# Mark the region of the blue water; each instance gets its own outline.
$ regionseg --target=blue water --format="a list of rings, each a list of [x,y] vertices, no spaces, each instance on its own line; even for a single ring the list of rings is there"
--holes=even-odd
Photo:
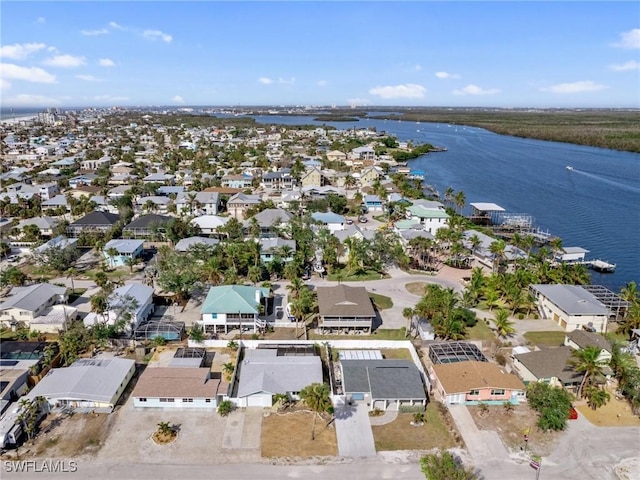
[[[425,182],[435,186],[442,194],[448,186],[465,192],[467,202],[494,202],[511,212],[529,214],[535,218],[535,225],[562,239],[564,246],[579,246],[588,250],[587,259],[601,259],[618,265],[614,274],[592,273],[592,283],[606,286],[616,292],[629,281],[640,282],[640,154],[554,142],[518,138],[495,134],[479,128],[430,123],[405,122],[394,120],[363,120],[356,122],[314,122],[311,117],[270,116],[254,116],[259,123],[332,125],[340,129],[375,127],[395,135],[401,140],[428,143],[447,148],[447,152],[428,154],[410,162],[411,168],[427,172]],[[573,166],[573,171],[566,170],[567,165]]]

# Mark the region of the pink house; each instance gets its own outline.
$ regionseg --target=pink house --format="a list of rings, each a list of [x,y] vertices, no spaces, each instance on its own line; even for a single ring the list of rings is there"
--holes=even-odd
[[[443,402],[448,405],[458,404],[462,405],[475,404],[482,402],[489,404],[501,404],[507,401],[516,404],[527,399],[525,393],[526,388],[523,382],[515,375],[506,373],[503,368],[493,363],[478,361],[463,361],[452,363],[434,365],[431,369],[431,375],[433,383],[433,389],[437,391]]]

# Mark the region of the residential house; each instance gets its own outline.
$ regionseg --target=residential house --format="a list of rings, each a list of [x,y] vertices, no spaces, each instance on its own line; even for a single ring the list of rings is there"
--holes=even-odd
[[[93,211],[81,218],[70,224],[67,230],[68,235],[75,238],[79,237],[81,233],[94,233],[105,234],[111,230],[120,219],[120,215],[101,211]]]
[[[398,411],[404,406],[426,406],[427,398],[421,373],[412,361],[397,359],[356,359],[340,358],[340,368],[343,392],[349,400],[356,403],[361,402],[367,405],[369,410]]]
[[[41,202],[41,207],[42,211],[57,209],[62,208],[67,212],[71,213],[71,208],[65,195],[56,195],[56,196],[45,201]]]
[[[69,186],[74,189],[82,185],[91,185],[92,183],[99,176],[96,174],[84,173],[73,177],[69,179]]]
[[[178,194],[175,199],[176,211],[179,215],[187,214],[194,215],[218,215],[221,204],[221,200],[220,195],[216,192],[206,192],[183,192]]]
[[[238,368],[238,389],[236,398],[229,398],[239,407],[257,407],[270,408],[273,404],[273,397],[277,394],[285,394],[292,399],[299,399],[299,392],[307,386],[313,383],[323,383],[322,363],[313,346],[309,348],[299,348],[295,355],[285,354],[286,349],[281,349],[276,346],[269,346],[269,348],[259,348],[244,351],[244,356]]]
[[[311,216],[314,221],[319,223],[328,228],[331,233],[335,233],[337,231],[344,230],[346,221],[345,217],[332,212],[314,212]]]
[[[569,362],[571,360],[573,349],[567,346],[558,347],[546,348],[536,351],[513,355],[513,371],[527,384],[531,382],[541,382],[548,383],[555,386],[563,386],[569,389],[576,389],[582,381],[583,375],[575,371]]]
[[[280,169],[282,170],[271,172],[267,172],[262,175],[261,186],[268,189],[275,190],[290,190],[297,186],[297,180],[291,174],[291,169]]]
[[[240,220],[244,219],[244,214],[248,209],[256,206],[262,202],[261,197],[258,195],[245,194],[240,192],[233,195],[228,201],[226,207],[229,214]]]
[[[412,202],[414,203],[406,208],[406,213],[407,219],[421,223],[423,229],[435,236],[439,229],[448,227],[448,222],[449,216],[446,212],[443,205],[439,202],[424,200]]]
[[[74,249],[76,248],[77,240],[76,238],[68,238],[62,235],[53,238],[45,243],[34,248],[32,248],[32,253],[37,261],[39,256],[43,254],[48,250],[52,248],[61,250]]]
[[[376,314],[371,300],[365,287],[353,287],[342,284],[331,287],[317,287],[318,304],[320,321],[318,326],[322,331],[336,329],[356,330],[361,329],[371,332]]]
[[[123,232],[122,234],[124,238],[149,238],[155,235],[159,236],[158,238],[163,237],[168,223],[172,220],[172,217],[153,214],[141,216],[131,222],[123,228]]]
[[[542,284],[530,285],[530,289],[536,299],[539,311],[542,317],[551,319],[567,332],[585,328],[601,333],[606,333],[608,320],[612,313],[594,294],[580,286],[572,285]]]
[[[29,327],[32,321],[53,305],[66,304],[68,297],[67,288],[54,285],[47,283],[39,283],[28,286],[11,288],[10,294],[0,305],[0,323],[7,328],[14,328],[21,324]]]
[[[105,166],[109,166],[111,163],[111,158],[108,156],[104,156],[99,159],[93,159],[89,160],[85,159],[80,162],[80,166],[81,170],[88,171],[95,171]]]
[[[18,223],[17,228],[21,230],[28,225],[35,225],[40,230],[40,234],[44,236],[50,237],[53,235],[55,227],[60,223],[60,220],[53,217],[43,216],[41,217],[35,217],[23,220]]]
[[[221,398],[227,394],[228,384],[224,382],[219,372],[212,372],[210,368],[194,367],[177,368],[169,366],[169,367],[146,368],[137,381],[132,393],[134,408],[189,409],[202,409],[215,411]]]
[[[439,394],[441,401],[447,405],[473,405],[482,402],[488,404],[502,404],[509,402],[515,405],[526,399],[526,388],[524,384],[516,375],[507,373],[502,367],[493,363],[471,360],[457,362],[434,364],[431,369],[434,390]]]
[[[175,175],[166,173],[154,173],[149,175],[148,175],[142,179],[144,184],[148,184],[157,183],[163,185],[174,185]]]
[[[143,250],[144,241],[133,239],[129,240],[123,239],[112,239],[106,243],[103,249],[103,255],[111,267],[118,267],[127,265],[128,259],[133,258],[137,258],[142,254]]]
[[[292,213],[282,209],[266,209],[253,216],[260,228],[260,237],[272,237],[280,235],[279,234],[278,228],[287,227],[290,221],[294,217]],[[246,220],[244,223],[245,227],[249,226],[252,220]]]
[[[221,181],[222,187],[238,188],[243,189],[252,187],[253,177],[243,174],[239,175],[231,174],[222,177]]]
[[[313,167],[306,170],[301,176],[301,183],[302,187],[320,187],[324,185],[324,178],[321,171],[317,167]]]
[[[594,333],[583,330],[575,330],[568,333],[565,337],[564,345],[568,346],[574,350],[580,350],[589,347],[596,347],[599,351],[598,362],[609,364],[612,358],[612,351],[613,351],[611,343],[601,334]]]
[[[368,211],[377,212],[382,212],[384,207],[383,200],[377,195],[364,195],[364,204]]]
[[[261,246],[260,256],[263,263],[270,263],[276,256],[280,257],[281,261],[285,263],[291,261],[296,251],[296,241],[284,239],[277,237],[271,237],[269,238],[262,238],[258,239]],[[286,256],[282,256],[283,248],[288,249],[290,253]]]
[[[205,246],[214,247],[219,244],[219,240],[212,238],[195,236],[193,237],[183,238],[176,243],[174,250],[181,252],[185,252],[197,245],[201,245]]]
[[[142,211],[150,213],[156,213],[162,215],[166,215],[168,212],[168,208],[171,201],[169,197],[164,196],[152,195],[153,196],[139,197],[135,200],[137,211]]]
[[[363,146],[352,149],[349,156],[355,160],[359,160],[364,163],[365,162],[373,162],[376,157],[375,151],[372,147],[368,146]]]
[[[191,220],[191,224],[196,226],[200,229],[200,233],[204,235],[211,235],[220,237],[225,236],[219,232],[219,228],[224,226],[230,219],[230,217],[225,217],[213,215],[204,215],[195,218]]]
[[[496,254],[492,252],[491,245],[497,240],[477,230],[467,230],[463,232],[463,243],[465,247],[472,251],[473,257],[481,264],[492,269],[495,267],[495,263],[497,259]],[[522,250],[512,245],[506,245],[502,257],[503,260],[509,263],[513,262],[518,259],[522,259],[526,258],[526,253]],[[479,242],[475,247],[472,240],[475,236]]]
[[[326,154],[328,161],[333,162],[344,162],[347,158],[347,154],[343,152],[335,150],[331,151],[330,151]]]
[[[221,329],[225,334],[232,330],[241,329],[241,331],[248,330],[255,332],[267,325],[266,321],[261,319],[263,308],[266,308],[266,299],[271,295],[268,288],[234,285],[225,286],[211,287],[201,307],[201,322],[206,332],[215,334]]]
[[[111,357],[109,358],[86,358],[77,360],[68,367],[51,369],[45,376],[25,397],[31,400],[40,397],[45,398],[51,408],[65,408],[79,413],[112,412],[136,371],[135,360]]]
[[[376,181],[380,179],[382,175],[380,171],[376,167],[370,166],[372,167],[367,167],[362,170],[359,175],[359,179],[360,187],[372,186]]]
[[[153,287],[137,283],[130,283],[115,289],[109,296],[107,300],[107,311],[99,313],[91,312],[82,320],[87,327],[97,323],[101,323],[109,325],[114,325],[120,322],[124,322],[125,330],[129,333],[133,332],[142,322],[146,321],[153,312],[155,308],[153,301],[153,295],[154,291]]]

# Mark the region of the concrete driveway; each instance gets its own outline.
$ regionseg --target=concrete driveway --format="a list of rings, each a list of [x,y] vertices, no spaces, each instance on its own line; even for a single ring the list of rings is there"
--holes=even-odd
[[[335,404],[335,422],[339,456],[349,457],[376,457],[375,445],[368,412],[368,407],[364,404],[360,404],[346,405],[339,401]]]

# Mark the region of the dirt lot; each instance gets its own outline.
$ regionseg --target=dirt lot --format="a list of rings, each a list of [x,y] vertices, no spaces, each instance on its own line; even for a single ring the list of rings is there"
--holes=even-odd
[[[61,458],[78,458],[95,455],[101,448],[113,424],[113,416],[106,414],[80,414],[66,415],[56,414],[47,416],[40,426],[40,432],[33,441],[26,443],[19,451],[21,459],[36,457]],[[16,451],[9,451],[8,455],[15,455]]]
[[[500,437],[505,447],[514,451],[519,451],[524,445],[524,438],[525,430],[529,430],[528,449],[544,456],[549,455],[552,451],[555,444],[561,436],[563,432],[543,432],[536,427],[537,413],[524,403],[514,407],[511,412],[507,413],[502,405],[490,405],[488,414],[484,417],[479,416],[480,409],[476,406],[469,406],[468,408],[476,424],[480,430],[489,430],[496,431]]]
[[[640,417],[633,415],[630,405],[625,399],[616,399],[614,391],[609,389],[611,396],[611,400],[604,406],[594,411],[585,404],[576,403],[576,408],[580,414],[584,416],[591,423],[596,426],[608,427],[609,426],[619,427],[630,426],[640,426]]]
[[[273,413],[263,419],[261,444],[263,457],[296,457],[300,458],[316,456],[337,456],[337,439],[334,425],[325,428],[326,419],[316,418],[315,429],[315,437],[312,441],[313,413],[306,411],[291,411],[283,413]]]
[[[383,425],[372,425],[376,451],[403,450],[429,450],[435,448],[450,448],[460,445],[456,443],[455,435],[451,433],[445,419],[435,404],[429,404],[425,413],[426,421],[423,426],[415,427],[410,424],[413,419],[413,414],[407,413],[399,413],[397,419],[390,423]]]

